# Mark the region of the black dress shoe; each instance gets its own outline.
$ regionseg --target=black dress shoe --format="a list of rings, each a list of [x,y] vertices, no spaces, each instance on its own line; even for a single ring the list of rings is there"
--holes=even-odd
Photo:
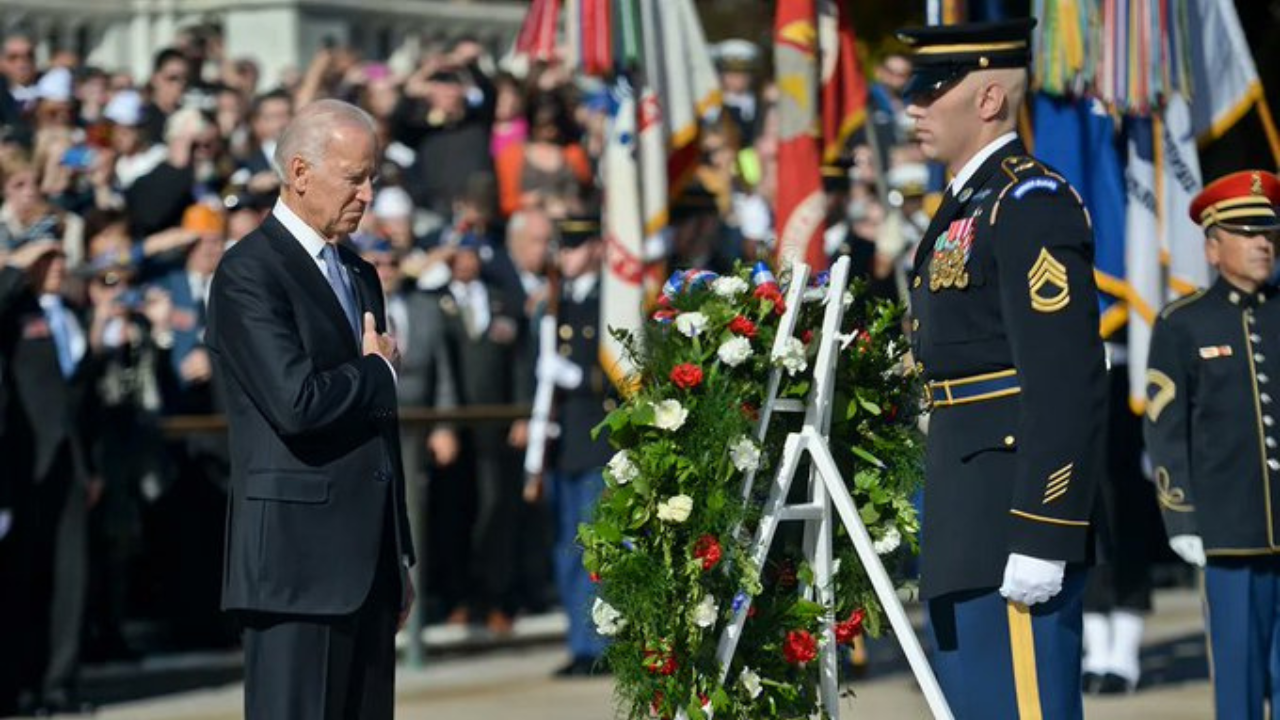
[[[1085,694],[1095,695],[1100,693],[1104,676],[1098,673],[1085,671],[1082,676],[1082,689]]]
[[[1136,689],[1136,683],[1132,682],[1120,675],[1108,672],[1102,677],[1098,693],[1104,695],[1127,694],[1133,693]]]
[[[559,678],[581,678],[595,676],[602,676],[610,674],[607,663],[603,658],[581,657],[576,657],[568,663],[555,671],[552,677]]]

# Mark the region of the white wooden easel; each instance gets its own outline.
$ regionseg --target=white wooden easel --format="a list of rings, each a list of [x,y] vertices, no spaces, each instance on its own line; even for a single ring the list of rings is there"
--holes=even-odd
[[[827,445],[838,351],[852,339],[840,336],[849,271],[849,257],[841,257],[831,270],[830,281],[819,294],[807,290],[810,267],[799,262],[793,265],[785,312],[775,339],[775,352],[789,338],[793,338],[802,302],[818,299],[826,305],[818,350],[813,367],[813,382],[807,400],[777,399],[782,370],[776,367],[771,373],[756,438],[763,443],[773,412],[804,413],[803,429],[788,435],[766,505],[751,544],[750,561],[757,570],[762,569],[779,524],[784,521],[804,521],[804,555],[814,572],[814,585],[801,588],[805,595],[830,609],[822,624],[819,660],[819,695],[822,709],[833,720],[839,719],[838,660],[834,630],[833,565],[832,539],[835,528],[833,506],[848,533],[935,719],[952,720],[951,712],[887,572],[883,566]],[[750,606],[750,598],[740,606],[720,637],[716,655],[720,668],[720,684],[725,684]],[[811,459],[807,501],[788,505],[786,499],[804,454]],[[745,476],[741,496],[748,499],[755,476],[753,471]]]

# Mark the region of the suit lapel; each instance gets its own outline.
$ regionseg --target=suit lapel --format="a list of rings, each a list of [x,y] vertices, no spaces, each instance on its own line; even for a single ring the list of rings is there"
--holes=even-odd
[[[350,337],[350,324],[336,295],[314,259],[310,257],[302,246],[273,215],[268,215],[261,227],[265,235],[272,241],[274,249],[281,255],[288,269],[288,274],[299,282],[306,292],[316,300],[315,307],[325,314],[332,325],[342,333],[343,337]]]

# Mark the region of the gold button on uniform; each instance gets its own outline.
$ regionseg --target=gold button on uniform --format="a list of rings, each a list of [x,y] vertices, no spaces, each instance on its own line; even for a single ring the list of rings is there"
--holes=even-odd
[[[572,352],[571,346],[567,344],[561,344],[558,349],[559,355],[566,358],[570,356]]]
[[[603,408],[606,412],[610,412],[614,411],[617,407],[617,403],[614,399],[610,398],[603,401]]]
[[[561,340],[568,341],[572,339],[574,334],[573,328],[566,324],[559,325],[558,333]]]
[[[918,319],[913,319],[911,326],[913,331],[918,331],[919,329],[920,323]]]
[[[582,327],[582,336],[588,340],[592,340],[595,336],[596,331],[594,327],[590,326]]]
[[[912,285],[913,289],[918,289],[922,285],[922,281],[921,277],[917,275],[913,280]]]
[[[1014,445],[1016,441],[1014,436],[1010,435],[1004,438],[1003,442],[1005,446],[1010,447]]]

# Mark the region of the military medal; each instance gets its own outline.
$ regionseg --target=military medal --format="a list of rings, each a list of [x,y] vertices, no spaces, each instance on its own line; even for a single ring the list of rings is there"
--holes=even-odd
[[[936,292],[943,288],[965,289],[969,284],[970,279],[966,267],[971,252],[975,229],[975,218],[971,217],[952,222],[946,232],[936,240],[930,271],[930,290]]]

